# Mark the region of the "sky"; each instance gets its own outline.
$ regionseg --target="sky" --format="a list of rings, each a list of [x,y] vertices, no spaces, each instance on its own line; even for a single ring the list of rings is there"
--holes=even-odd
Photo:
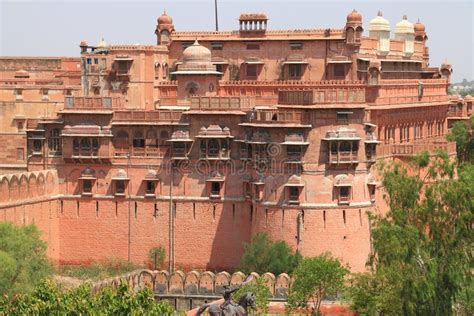
[[[80,56],[79,42],[86,39],[90,45],[94,45],[104,38],[107,43],[118,44],[156,44],[156,38],[154,32],[157,17],[166,9],[173,18],[176,30],[215,30],[214,11],[214,0],[143,0],[139,1],[105,0],[78,0],[48,1],[0,0],[0,56]],[[368,35],[368,23],[380,10],[389,21],[393,30],[405,13],[413,24],[419,18],[426,26],[431,66],[439,66],[446,58],[453,66],[453,83],[465,79],[474,80],[474,0],[447,0],[443,1],[407,0],[391,1],[378,0],[369,1],[269,0],[218,0],[219,30],[238,30],[238,17],[241,12],[265,12],[269,18],[268,28],[273,29],[320,28],[343,28],[347,14],[354,8],[362,14],[365,31],[363,35]]]

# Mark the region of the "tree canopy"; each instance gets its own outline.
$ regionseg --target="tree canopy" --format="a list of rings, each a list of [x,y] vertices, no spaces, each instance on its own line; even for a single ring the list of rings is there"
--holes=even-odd
[[[293,276],[295,279],[291,287],[288,298],[288,306],[289,310],[294,310],[299,307],[306,307],[308,302],[313,302],[314,313],[319,313],[320,306],[323,299],[328,296],[335,296],[343,289],[345,276],[349,272],[347,268],[342,265],[338,259],[334,258],[327,253],[319,256],[304,258],[294,271]]]
[[[42,280],[50,275],[52,270],[49,262],[46,256],[46,243],[40,239],[40,231],[33,225],[21,226],[17,226],[9,222],[0,222],[0,295],[30,292]]]
[[[440,152],[434,157],[424,154],[414,158],[419,172],[408,172],[406,168],[396,164],[384,170],[383,184],[390,209],[386,216],[371,216],[373,249],[369,262],[370,272],[354,275],[348,293],[354,310],[362,314],[374,315],[382,313],[386,315],[452,315],[455,304],[462,303],[462,298],[469,293],[468,289],[472,286],[471,268],[473,263],[472,256],[473,237],[471,224],[474,219],[473,214],[474,170],[471,166],[457,169],[459,177],[455,177],[455,164],[446,154]]]

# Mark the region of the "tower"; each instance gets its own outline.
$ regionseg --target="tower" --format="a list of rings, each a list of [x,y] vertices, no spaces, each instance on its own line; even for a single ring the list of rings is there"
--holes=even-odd
[[[362,23],[362,15],[354,9],[347,17],[345,29],[346,35],[346,43],[352,45],[359,46],[361,42],[361,38],[363,30]]]
[[[175,31],[173,23],[173,20],[171,16],[167,15],[166,10],[165,10],[161,16],[157,19],[157,24],[156,28],[155,33],[157,37],[157,45],[167,45],[170,43],[171,39],[171,34]]]

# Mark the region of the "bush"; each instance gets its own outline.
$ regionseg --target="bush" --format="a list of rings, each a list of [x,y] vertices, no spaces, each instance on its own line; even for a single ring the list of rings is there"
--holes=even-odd
[[[131,292],[126,283],[121,283],[116,290],[109,286],[99,291],[97,294],[93,295],[91,291],[91,284],[86,283],[76,288],[62,292],[57,287],[52,281],[44,281],[30,294],[20,294],[10,299],[7,297],[0,298],[0,314],[3,315],[162,315],[166,316],[175,314],[173,310],[166,301],[160,302],[155,301],[153,293],[151,289],[147,288],[142,289],[135,293]]]
[[[277,241],[273,243],[269,239],[267,234],[263,233],[259,233],[252,239],[251,243],[244,244],[244,253],[241,258],[239,269],[246,273],[256,272],[260,274],[267,272],[271,272],[277,275],[284,272],[291,273],[301,260],[301,256],[298,252],[294,253],[284,241]]]
[[[69,266],[67,265],[58,267],[56,273],[62,276],[74,277],[85,280],[89,279],[94,280],[99,280],[129,272],[138,269],[139,267],[125,260],[118,259],[114,258],[110,258],[102,262],[97,262],[87,266],[76,266],[78,265]]]

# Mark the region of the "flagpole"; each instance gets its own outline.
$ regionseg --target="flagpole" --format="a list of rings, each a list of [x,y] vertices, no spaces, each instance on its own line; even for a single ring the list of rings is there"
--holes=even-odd
[[[216,31],[220,30],[218,28],[218,13],[217,0],[215,0],[215,19],[216,27],[215,25]]]

